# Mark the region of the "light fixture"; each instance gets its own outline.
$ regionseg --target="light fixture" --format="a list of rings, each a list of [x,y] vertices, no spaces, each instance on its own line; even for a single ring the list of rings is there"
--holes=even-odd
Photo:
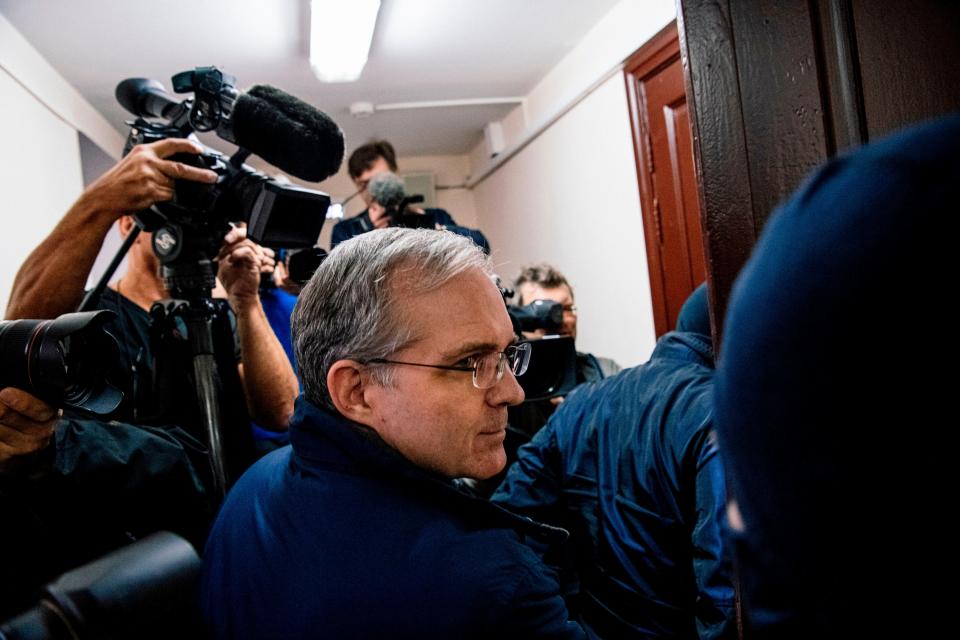
[[[315,74],[322,82],[352,82],[359,77],[367,61],[381,0],[311,0],[310,63]]]

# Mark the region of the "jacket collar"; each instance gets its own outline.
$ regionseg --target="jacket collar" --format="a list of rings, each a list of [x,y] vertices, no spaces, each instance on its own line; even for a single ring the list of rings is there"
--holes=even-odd
[[[374,430],[313,404],[302,395],[297,399],[294,416],[290,424],[290,438],[295,460],[306,467],[384,479],[392,484],[405,484],[413,491],[439,502],[459,515],[472,514],[493,526],[503,526],[513,528],[523,535],[531,535],[550,543],[562,542],[569,535],[565,530],[537,522],[529,518],[516,515],[484,499],[471,495],[460,489],[454,481],[416,466],[383,441]]]

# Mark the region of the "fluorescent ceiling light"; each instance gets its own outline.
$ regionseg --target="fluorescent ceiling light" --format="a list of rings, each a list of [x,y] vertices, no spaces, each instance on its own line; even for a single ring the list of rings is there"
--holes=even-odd
[[[367,61],[381,0],[311,0],[310,63],[315,75],[323,82],[350,82],[358,79]]]

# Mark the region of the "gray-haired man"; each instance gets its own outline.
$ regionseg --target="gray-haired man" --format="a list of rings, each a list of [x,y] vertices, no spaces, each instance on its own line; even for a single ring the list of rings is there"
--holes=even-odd
[[[530,352],[517,346],[501,296],[492,282],[490,262],[471,241],[451,233],[428,230],[386,229],[358,236],[337,247],[302,292],[293,317],[294,342],[304,387],[291,428],[291,445],[262,459],[238,482],[223,507],[206,548],[202,606],[214,636],[235,638],[368,637],[583,637],[583,630],[569,619],[556,577],[523,542],[528,536],[549,543],[562,533],[520,518],[456,490],[453,477],[489,478],[503,468],[507,408],[524,398],[514,375],[523,371]]]

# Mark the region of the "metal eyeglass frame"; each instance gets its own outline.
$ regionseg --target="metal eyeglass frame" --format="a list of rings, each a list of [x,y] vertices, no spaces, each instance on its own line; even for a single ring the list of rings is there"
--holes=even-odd
[[[504,351],[488,353],[482,356],[473,356],[474,363],[470,365],[440,365],[393,360],[378,358],[368,360],[366,364],[383,364],[415,366],[457,371],[472,372],[472,380],[474,387],[481,390],[492,388],[502,379],[506,368],[505,363],[509,360],[511,372],[517,377],[522,376],[526,371],[529,365],[531,350],[531,345],[525,342],[509,346]],[[484,360],[494,356],[498,357],[495,369],[496,373],[494,378],[487,386],[481,386],[478,379],[478,372]]]

